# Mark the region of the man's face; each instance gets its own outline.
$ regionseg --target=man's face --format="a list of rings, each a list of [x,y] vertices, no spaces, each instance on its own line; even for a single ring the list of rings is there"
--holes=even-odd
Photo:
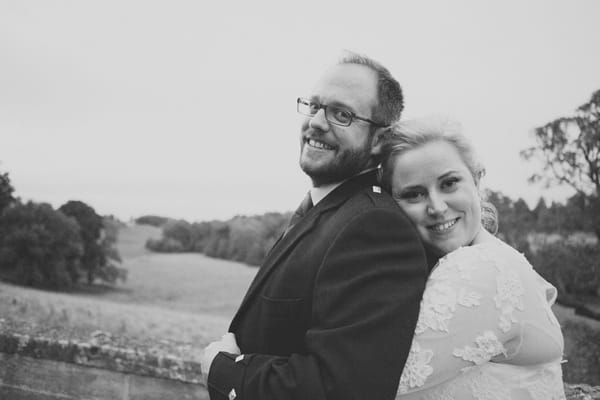
[[[374,166],[371,157],[371,141],[370,126],[366,121],[354,120],[350,126],[344,127],[332,124],[325,119],[325,110],[321,109],[312,117],[306,117],[302,123],[300,141],[301,146],[300,161],[301,168],[312,179],[314,187],[332,183],[339,182],[352,176],[369,167]],[[362,117],[371,118],[373,109],[377,103],[377,80],[376,73],[365,66],[352,64],[336,65],[326,72],[316,85],[309,99],[321,104],[341,106]]]

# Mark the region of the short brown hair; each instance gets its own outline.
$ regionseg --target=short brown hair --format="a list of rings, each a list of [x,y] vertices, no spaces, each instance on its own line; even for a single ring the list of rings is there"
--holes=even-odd
[[[355,64],[365,66],[376,72],[378,80],[377,87],[377,93],[378,103],[374,110],[372,119],[379,123],[386,125],[390,125],[399,120],[404,106],[404,102],[402,90],[400,84],[391,74],[388,69],[376,61],[366,56],[355,53],[347,50],[344,55],[339,60],[338,64]]]

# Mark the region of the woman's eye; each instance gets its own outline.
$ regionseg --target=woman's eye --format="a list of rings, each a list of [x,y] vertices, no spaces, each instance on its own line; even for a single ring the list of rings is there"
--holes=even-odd
[[[454,178],[449,178],[442,181],[441,185],[442,189],[450,190],[454,188],[460,180],[459,178],[453,177]]]
[[[401,193],[400,198],[405,201],[407,201],[413,203],[418,202],[424,198],[425,197],[425,193],[421,191],[415,191],[417,190],[413,191],[408,191]]]

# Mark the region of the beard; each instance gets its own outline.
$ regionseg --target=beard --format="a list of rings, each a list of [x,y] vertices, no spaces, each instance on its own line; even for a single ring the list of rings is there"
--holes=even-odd
[[[372,166],[371,150],[368,142],[363,148],[355,149],[348,149],[336,154],[334,158],[328,162],[323,164],[317,163],[316,164],[304,159],[301,154],[300,161],[300,167],[312,180],[313,186],[317,187],[333,183],[341,182],[355,175]]]

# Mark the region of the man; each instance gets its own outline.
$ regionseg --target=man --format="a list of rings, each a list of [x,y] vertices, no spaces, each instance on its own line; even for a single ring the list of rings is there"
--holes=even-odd
[[[424,250],[413,227],[390,196],[377,187],[376,172],[382,137],[388,125],[399,118],[402,107],[402,92],[398,83],[385,68],[365,57],[351,54],[326,72],[316,85],[310,97],[297,100],[298,111],[307,116],[302,124],[300,166],[313,182],[309,198],[303,204],[314,205],[298,221],[294,221],[270,252],[250,287],[225,336],[205,349],[202,365],[211,399],[266,400],[307,399],[393,399],[412,340],[428,270]]]

